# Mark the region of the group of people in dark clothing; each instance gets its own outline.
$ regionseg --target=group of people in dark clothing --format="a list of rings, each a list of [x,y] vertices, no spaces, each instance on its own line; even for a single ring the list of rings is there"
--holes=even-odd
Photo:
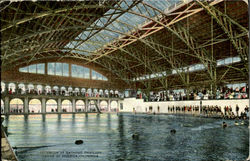
[[[144,94],[137,94],[136,98],[143,98],[145,102],[146,101],[172,101],[191,100],[200,100],[219,99],[243,99],[248,98],[248,86],[240,87],[235,88],[235,89],[227,87],[228,86],[224,86],[222,87],[218,87],[214,96],[213,95],[211,91],[204,89],[195,90],[191,91],[187,94],[184,90],[181,92],[180,91],[176,92],[175,90],[163,91],[159,92],[155,92],[148,97],[143,93]],[[187,96],[188,94],[188,98]]]
[[[250,116],[248,116],[249,107],[247,105],[240,113],[240,109],[238,105],[236,105],[235,110],[235,114],[233,111],[231,106],[226,106],[224,107],[224,111],[222,111],[221,107],[216,105],[217,106],[211,106],[205,105],[200,108],[200,106],[199,105],[195,105],[191,106],[191,105],[189,106],[168,106],[168,112],[171,113],[184,113],[196,115],[200,115],[200,114],[206,117],[213,117],[227,119],[234,119],[238,118],[239,119],[246,119]]]

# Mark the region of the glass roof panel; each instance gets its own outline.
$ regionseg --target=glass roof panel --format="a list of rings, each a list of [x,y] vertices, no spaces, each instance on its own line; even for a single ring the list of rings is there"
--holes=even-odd
[[[127,1],[123,1],[119,4],[114,5],[116,6],[114,7],[119,9],[111,9],[106,12],[103,17],[97,20],[88,28],[77,36],[76,40],[83,40],[81,41],[72,41],[68,43],[65,47],[66,49],[61,51],[71,51],[67,49],[69,49],[73,52],[85,55],[92,55],[89,53],[96,51],[102,47],[106,44],[110,43],[121,36],[136,28],[147,20],[146,18],[129,12],[134,12],[138,14],[144,15],[148,17],[154,17],[160,13],[147,6],[140,3],[131,8],[129,11],[124,13],[120,16],[121,11],[129,8],[134,2],[129,0]],[[148,4],[162,11],[163,11],[172,5],[176,3],[177,5],[181,0],[144,0],[143,2]]]

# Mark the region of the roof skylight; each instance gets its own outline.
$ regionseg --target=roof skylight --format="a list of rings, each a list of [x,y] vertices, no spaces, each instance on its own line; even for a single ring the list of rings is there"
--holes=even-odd
[[[158,15],[159,13],[151,8],[140,3],[134,5],[135,1],[121,1],[121,3],[116,5],[105,13],[102,17],[97,20],[88,28],[77,36],[75,40],[68,43],[63,51],[71,51],[75,53],[86,55],[90,55],[107,44],[110,43],[126,33],[127,33],[135,29],[140,25],[146,22],[146,18],[132,13],[132,12],[146,16],[152,18]],[[163,11],[174,4],[179,4],[181,0],[156,0],[158,1],[150,0],[144,0],[143,2],[148,4],[162,11]],[[129,12],[121,13],[130,8]]]

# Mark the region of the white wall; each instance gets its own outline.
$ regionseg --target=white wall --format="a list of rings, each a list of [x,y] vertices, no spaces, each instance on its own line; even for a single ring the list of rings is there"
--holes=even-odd
[[[168,106],[170,107],[175,106],[179,106],[181,107],[185,105],[189,106],[190,105],[200,105],[200,101],[202,101],[202,105],[216,105],[221,106],[221,110],[224,111],[224,107],[227,106],[231,105],[232,109],[232,111],[236,114],[235,108],[237,103],[239,107],[239,115],[241,111],[244,111],[244,109],[246,106],[246,104],[249,108],[249,101],[248,99],[232,100],[202,100],[182,101],[174,101],[154,102],[144,102],[143,99],[129,98],[125,98],[123,102],[123,110],[120,110],[120,112],[133,112],[133,108],[135,108],[136,112],[146,112],[146,107],[148,112],[149,111],[149,107],[152,106],[152,112],[158,113],[158,109],[157,108],[159,105],[160,109],[160,113],[168,113]]]

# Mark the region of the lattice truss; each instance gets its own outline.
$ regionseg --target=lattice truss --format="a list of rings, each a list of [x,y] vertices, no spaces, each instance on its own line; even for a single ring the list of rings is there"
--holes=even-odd
[[[129,85],[147,89],[189,88],[202,85],[211,86],[215,89],[220,84],[231,82],[246,82],[248,78],[248,5],[243,1],[227,1],[219,0],[207,2],[203,1],[143,0],[138,1],[122,0],[117,1],[109,0],[98,1],[46,1],[40,2],[24,1],[20,2],[6,1],[0,2],[1,8],[1,50],[2,70],[26,65],[36,61],[41,61],[52,58],[66,58],[79,59],[85,65],[93,65],[112,74],[119,79],[128,83]],[[219,67],[216,66],[217,61],[229,57],[240,56],[240,62]],[[184,69],[194,64],[203,64],[204,70],[195,72],[189,72]],[[161,75],[153,78],[149,76],[157,73]],[[174,69],[177,74],[171,74]],[[146,77],[138,81],[139,77]]]

